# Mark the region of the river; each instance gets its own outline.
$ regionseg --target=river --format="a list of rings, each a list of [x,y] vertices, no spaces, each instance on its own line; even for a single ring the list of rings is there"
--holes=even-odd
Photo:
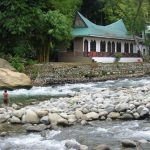
[[[150,125],[149,120],[135,120],[133,121],[96,121],[92,122],[93,126],[87,125],[88,126],[77,125],[79,124],[69,127],[63,128],[59,128],[57,131],[51,130],[46,131],[43,137],[43,133],[27,133],[17,126],[11,126],[12,129],[9,129],[9,136],[4,137],[0,137],[0,150],[66,150],[64,145],[66,140],[73,140],[85,145],[88,145],[90,150],[91,150],[93,146],[100,144],[107,144],[115,150],[120,150],[120,146],[121,140],[125,139],[142,140],[150,140]],[[121,88],[136,87],[140,87],[150,85],[150,77],[144,77],[140,78],[135,78],[114,80],[110,81],[90,83],[78,84],[67,84],[59,86],[39,87],[34,87],[30,90],[20,89],[12,91],[8,91],[10,98],[14,102],[22,102],[25,100],[34,100],[32,99],[38,100],[49,99],[54,96],[67,96],[75,93],[76,92],[81,92],[85,90],[93,91],[99,88],[105,88],[114,89],[119,87]],[[4,130],[7,130],[7,127],[5,126]],[[3,91],[0,91],[1,96]],[[2,129],[2,124],[1,127]]]

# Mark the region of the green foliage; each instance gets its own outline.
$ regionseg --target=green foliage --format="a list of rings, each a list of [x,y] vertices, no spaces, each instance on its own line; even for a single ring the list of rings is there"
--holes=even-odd
[[[147,63],[150,63],[150,56],[148,55],[144,55],[143,57],[143,61]]]
[[[122,53],[118,53],[120,52],[114,54],[115,60],[115,62],[119,62],[120,58],[122,57]]]
[[[101,72],[102,76],[106,76],[107,75],[107,71],[103,70],[102,69],[102,74]]]
[[[24,67],[25,62],[22,58],[18,56],[14,56],[11,60],[11,64],[14,68],[20,72],[24,71],[25,68]]]
[[[33,65],[37,63],[37,61],[35,60],[30,59],[26,59],[25,62],[26,67],[28,65]]]
[[[105,24],[105,15],[103,10],[105,3],[106,0],[81,0],[83,1],[82,4],[81,9],[81,13],[93,22],[97,24],[101,24],[101,25]]]
[[[28,0],[1,0],[0,5],[0,52],[4,52],[6,54],[12,54],[13,56],[17,55],[21,57],[25,57],[27,53],[31,50],[43,49],[50,49],[50,41],[54,46],[56,42],[57,43],[62,42],[66,44],[71,38],[71,29],[74,16],[76,11],[80,4],[81,0],[72,1],[68,0],[40,0],[36,1]]]
[[[108,22],[112,22],[117,20],[119,19],[123,19],[129,31],[133,34],[138,34],[143,30],[145,29],[146,21],[147,21],[147,17],[150,15],[149,12],[150,9],[149,0],[119,0],[121,1],[113,0],[107,0],[105,6],[104,10],[107,18]]]

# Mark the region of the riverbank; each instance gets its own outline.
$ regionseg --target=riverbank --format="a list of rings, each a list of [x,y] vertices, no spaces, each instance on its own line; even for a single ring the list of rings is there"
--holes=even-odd
[[[112,80],[120,78],[137,77],[144,76],[142,75],[150,74],[150,64],[148,63],[122,63],[104,64],[92,62],[92,63],[64,63],[54,63],[40,64],[36,64],[32,66],[28,66],[25,73],[30,76],[33,82],[33,85],[38,86],[56,85],[67,83],[77,83],[94,82],[101,81]]]

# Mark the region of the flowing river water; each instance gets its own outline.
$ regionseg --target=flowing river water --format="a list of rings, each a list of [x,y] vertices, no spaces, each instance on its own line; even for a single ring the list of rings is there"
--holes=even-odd
[[[5,131],[9,130],[9,135],[5,137],[0,137],[0,150],[65,150],[65,140],[72,140],[88,146],[90,150],[96,145],[101,144],[107,144],[115,150],[120,150],[120,146],[121,140],[125,139],[140,140],[150,140],[150,120],[135,120],[133,121],[96,121],[92,122],[93,126],[87,125],[88,126],[77,125],[79,124],[73,126],[64,128],[60,128],[56,131],[52,130],[49,130],[44,133],[26,133],[20,126],[0,125],[0,131]],[[61,97],[62,96],[67,96],[75,93],[76,92],[81,92],[85,90],[93,91],[99,88],[108,88],[112,90],[119,87],[122,88],[137,87],[141,87],[149,85],[150,87],[150,77],[143,77],[141,78],[121,79],[117,80],[101,82],[90,83],[78,84],[68,84],[56,86],[40,87],[34,87],[29,90],[21,89],[16,90],[12,91],[8,91],[10,98],[12,102],[19,102],[28,101],[48,99],[55,96]],[[0,91],[1,96],[3,91]],[[143,149],[146,150],[148,149]]]

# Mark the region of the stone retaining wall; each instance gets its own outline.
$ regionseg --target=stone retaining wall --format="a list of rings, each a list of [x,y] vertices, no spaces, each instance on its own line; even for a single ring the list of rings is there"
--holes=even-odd
[[[77,63],[56,63],[38,64],[31,66],[30,66],[26,69],[26,73],[30,76],[33,81],[33,85],[50,85],[68,83],[87,82],[101,81],[111,79],[123,78],[128,77],[136,77],[145,75],[150,73],[150,63],[122,63],[104,64],[98,63],[92,62],[94,63],[83,63],[85,64]]]

